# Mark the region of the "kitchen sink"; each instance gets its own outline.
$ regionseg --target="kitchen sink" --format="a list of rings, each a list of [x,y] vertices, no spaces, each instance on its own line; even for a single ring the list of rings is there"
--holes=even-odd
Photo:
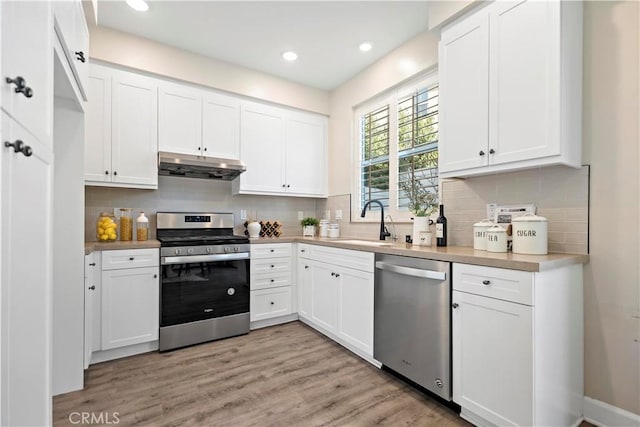
[[[380,241],[358,240],[340,240],[336,242],[350,244],[362,245],[377,246],[392,246],[396,243],[390,242]]]

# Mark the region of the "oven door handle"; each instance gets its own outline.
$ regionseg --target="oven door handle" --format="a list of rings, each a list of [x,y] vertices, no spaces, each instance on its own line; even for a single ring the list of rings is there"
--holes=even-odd
[[[163,257],[161,261],[161,265],[178,264],[183,264],[204,262],[225,261],[250,259],[250,254],[245,252],[245,253],[218,254],[206,255],[182,256]]]

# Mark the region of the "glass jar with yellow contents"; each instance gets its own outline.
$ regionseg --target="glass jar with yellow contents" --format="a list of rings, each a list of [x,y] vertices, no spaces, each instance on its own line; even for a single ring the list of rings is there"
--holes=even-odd
[[[117,240],[117,226],[114,215],[106,212],[102,212],[97,220],[96,229],[97,240],[100,242],[111,242]]]
[[[133,232],[133,227],[132,208],[120,208],[119,211],[120,233],[120,241],[132,241]]]

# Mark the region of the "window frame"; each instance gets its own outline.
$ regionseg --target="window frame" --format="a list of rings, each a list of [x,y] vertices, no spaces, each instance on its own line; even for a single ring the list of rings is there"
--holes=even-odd
[[[351,222],[374,223],[380,222],[380,216],[377,211],[368,212],[364,219],[360,217],[361,181],[360,182],[362,151],[360,129],[360,119],[365,115],[389,104],[389,207],[385,209],[385,216],[390,215],[394,223],[409,223],[414,216],[410,211],[401,210],[396,206],[398,189],[398,167],[399,163],[398,150],[398,107],[399,101],[411,95],[421,88],[439,85],[437,69],[432,69],[392,88],[353,108],[352,130],[352,169],[351,178],[352,182],[351,203]],[[438,176],[438,196],[440,200],[442,178]],[[439,149],[439,137],[438,139],[438,151]]]

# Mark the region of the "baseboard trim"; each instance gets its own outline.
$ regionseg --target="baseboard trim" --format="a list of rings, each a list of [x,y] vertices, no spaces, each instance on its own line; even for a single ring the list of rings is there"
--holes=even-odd
[[[619,427],[640,426],[640,415],[638,415],[598,400],[584,396],[584,406],[583,410],[584,414],[584,419],[590,423],[600,427]]]

